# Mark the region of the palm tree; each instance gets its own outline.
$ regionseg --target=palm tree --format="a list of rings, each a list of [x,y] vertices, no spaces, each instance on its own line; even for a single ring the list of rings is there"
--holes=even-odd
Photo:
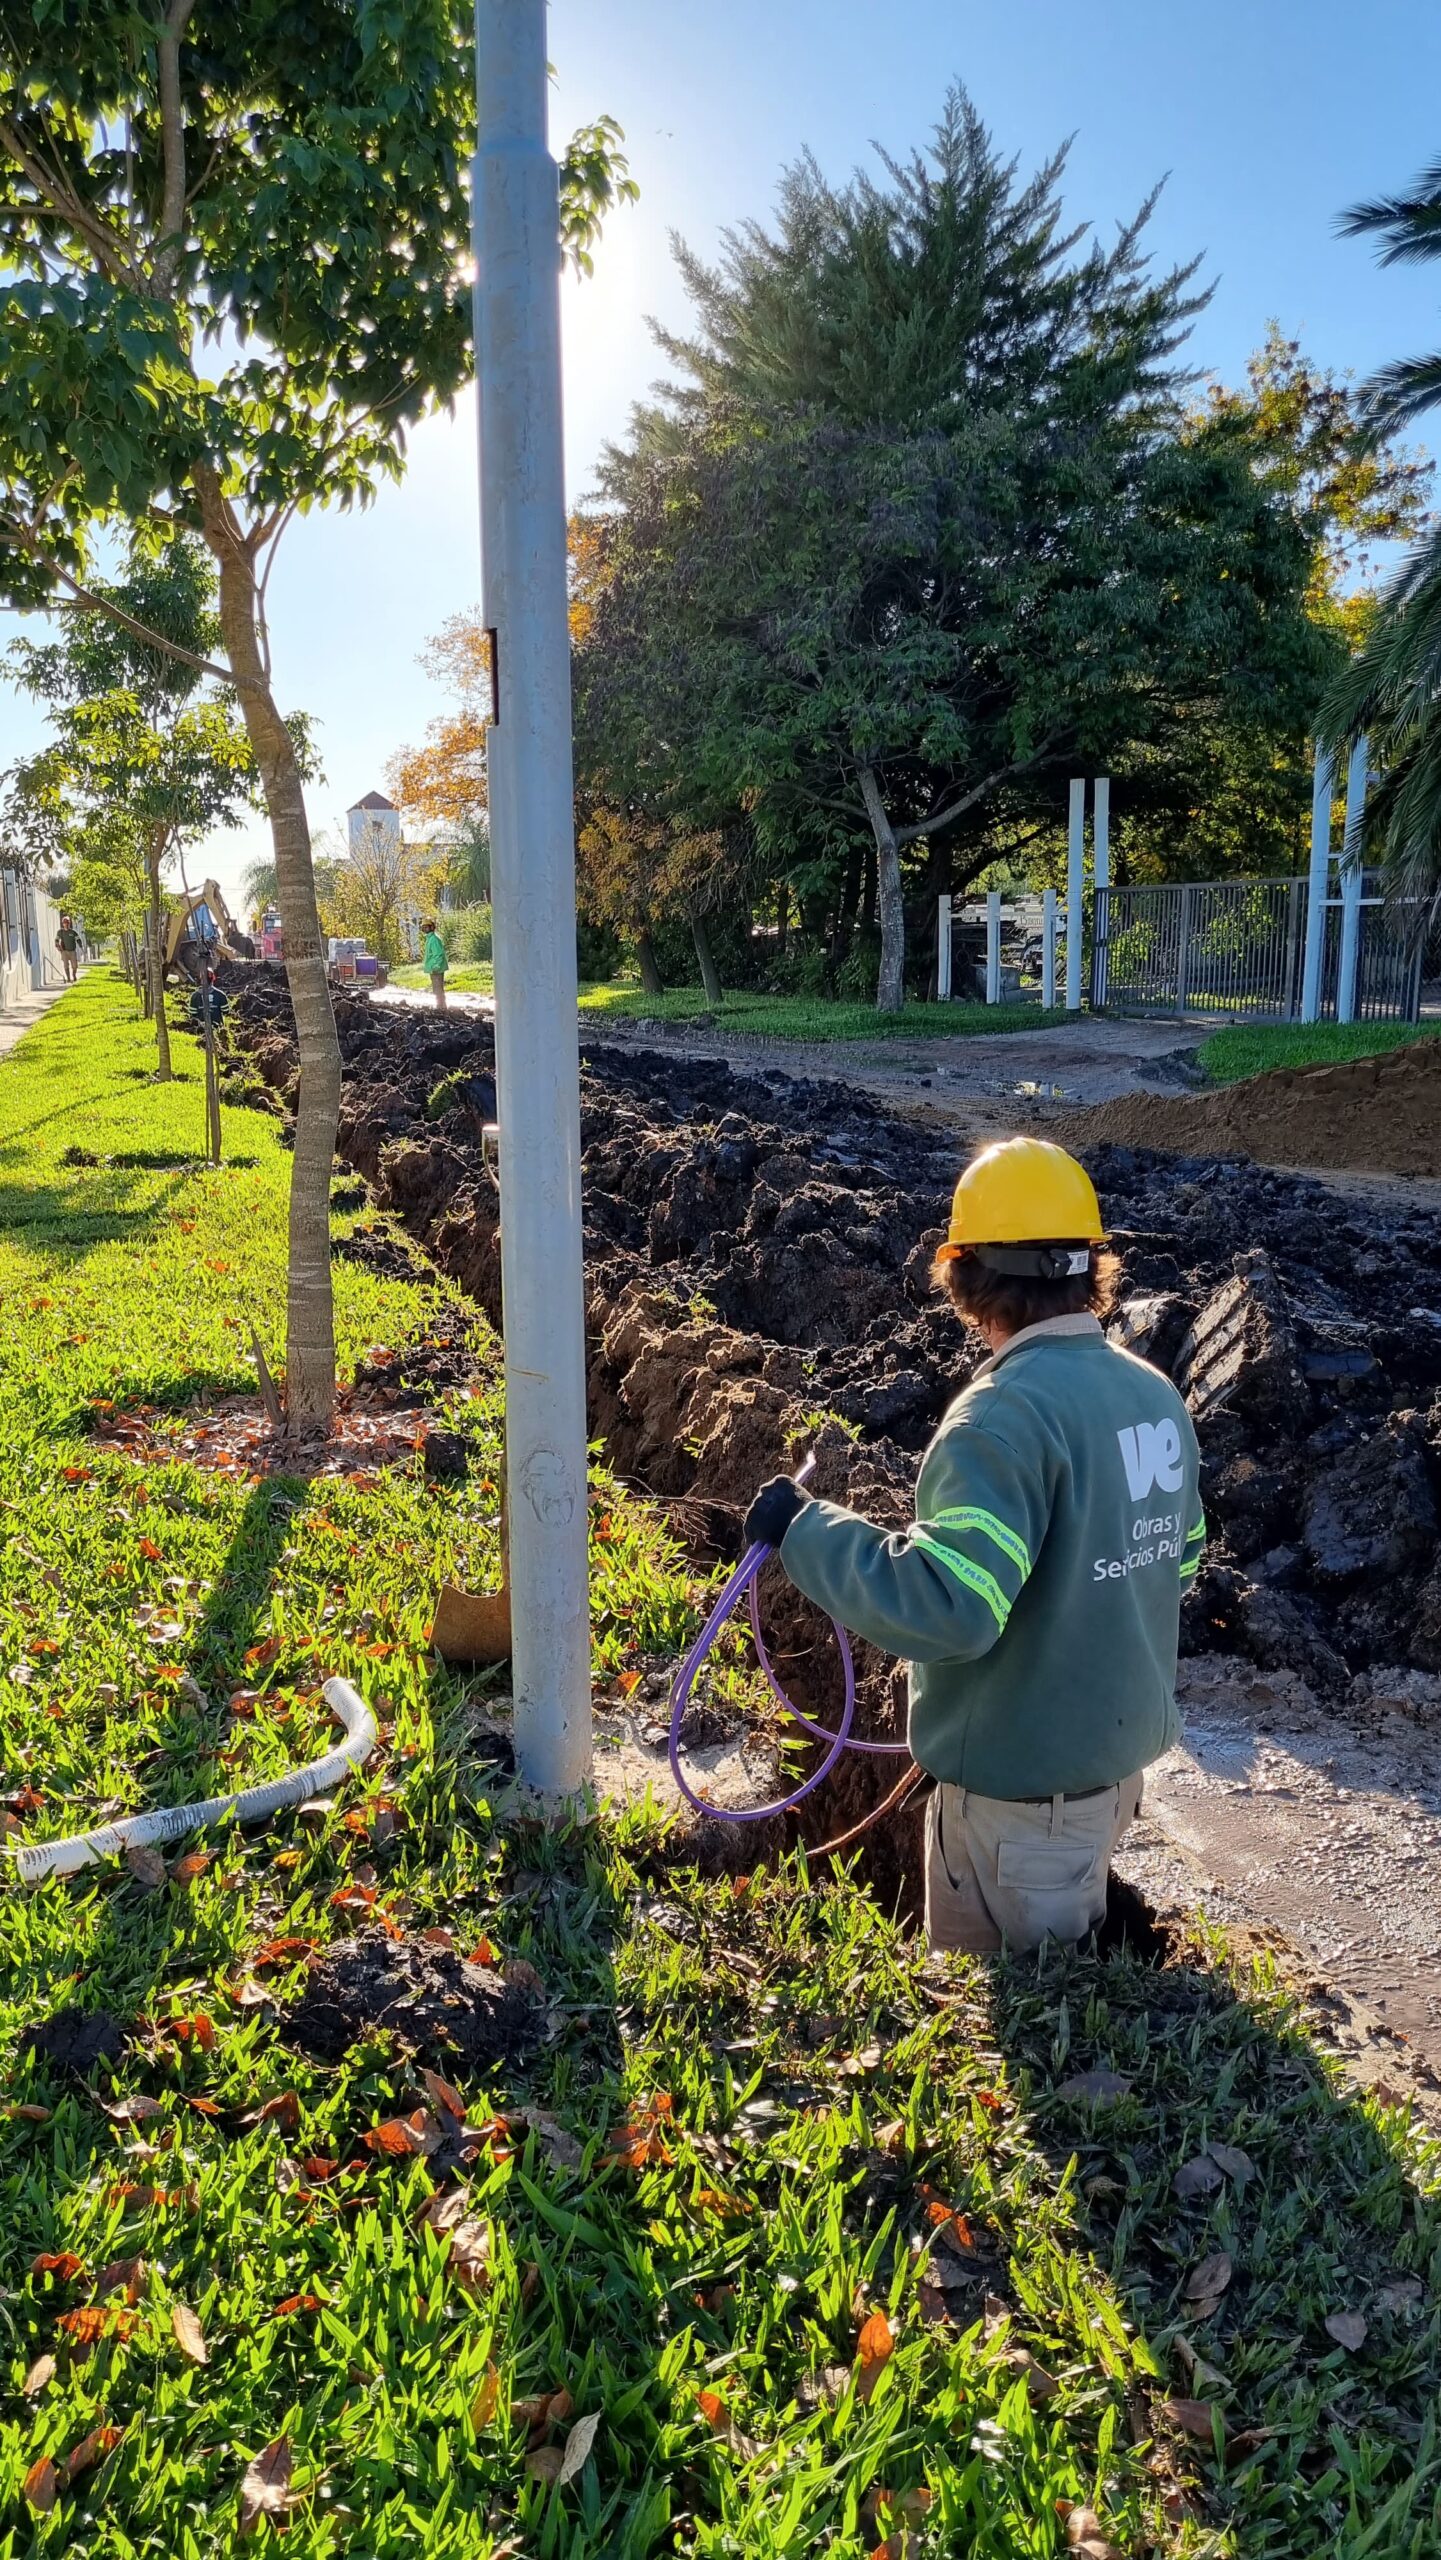
[[[1367,734],[1381,778],[1366,810],[1366,839],[1381,861],[1393,896],[1441,900],[1441,530],[1439,525],[1419,543],[1382,599],[1365,642],[1331,692],[1320,725],[1323,742],[1341,753]],[[1439,160],[1404,194],[1354,206],[1340,219],[1343,236],[1380,236],[1382,266],[1441,259],[1441,165]],[[1364,388],[1365,409],[1377,436],[1409,424],[1441,399],[1441,352],[1401,359],[1381,369]]]

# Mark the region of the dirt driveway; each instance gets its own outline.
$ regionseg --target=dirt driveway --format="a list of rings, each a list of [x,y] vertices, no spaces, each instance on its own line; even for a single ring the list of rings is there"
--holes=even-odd
[[[1411,2069],[1441,2097],[1441,1682],[1424,1674],[1370,1675],[1372,1694],[1348,1711],[1320,1705],[1294,1673],[1254,1673],[1232,1657],[1183,1661],[1178,1694],[1185,1718],[1184,1739],[1147,1775],[1144,1813],[1117,1859],[1118,1870],[1155,1905],[1203,1910],[1220,1923],[1282,1933],[1307,1957],[1326,1995],[1374,2058],[1366,2078]]]

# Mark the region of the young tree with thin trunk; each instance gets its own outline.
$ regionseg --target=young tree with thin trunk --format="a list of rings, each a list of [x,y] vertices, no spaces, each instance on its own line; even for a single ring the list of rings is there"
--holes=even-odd
[[[51,829],[57,853],[80,876],[108,870],[135,920],[138,890],[145,957],[146,1008],[156,1024],[158,1082],[171,1080],[172,1068],[164,993],[166,916],[162,876],[183,847],[220,826],[234,825],[256,801],[256,771],[244,725],[196,663],[217,639],[214,569],[201,542],[182,535],[155,558],[135,544],[123,577],[96,590],[96,607],[64,606],[57,615],[58,637],[45,643],[20,638],[5,653],[12,680],[46,707],[52,731],[45,748],[15,771],[15,790]],[[303,723],[292,723],[296,750],[308,767],[309,751]]]
[[[313,0],[302,10],[214,0],[13,0],[0,33],[0,362],[0,580],[15,605],[95,602],[95,527],[125,517],[160,545],[183,529],[200,533],[216,562],[223,665],[203,663],[235,686],[269,815],[302,1073],[290,1200],[286,1410],[293,1429],[325,1428],[334,1409],[335,1363],[329,1246],[329,1193],[341,1069],[315,895],[301,765],[274,690],[265,597],[278,542],[295,513],[320,504],[357,504],[403,469],[406,432],[432,405],[450,400],[470,370],[467,162],[474,126],[473,26],[467,0]],[[561,232],[582,259],[604,206],[632,190],[605,119],[573,141],[562,181]]]

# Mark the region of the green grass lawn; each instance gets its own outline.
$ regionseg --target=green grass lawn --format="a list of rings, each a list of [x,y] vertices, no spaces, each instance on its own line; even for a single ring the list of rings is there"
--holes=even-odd
[[[477,1689],[436,1668],[425,1646],[436,1573],[494,1569],[498,1411],[488,1380],[449,1414],[474,1445],[469,1484],[432,1490],[411,1457],[358,1483],[244,1480],[102,1452],[96,1413],[247,1386],[251,1315],[276,1358],[287,1160],[272,1118],[227,1110],[225,1168],[195,1161],[202,1101],[194,1042],[176,1036],[181,1083],[149,1088],[150,1043],[121,988],[92,972],[0,1066],[0,1756],[14,1837],[45,1838],[124,1807],[247,1783],[325,1746],[320,1672],[354,1677],[383,1716],[382,1759],[316,1818],[212,1835],[161,1880],[116,1864],[0,1899],[0,2552],[206,2560],[237,2548],[240,2482],[263,2449],[289,2478],[291,2559],[812,2560],[1058,2559],[1068,2548],[1194,2560],[1429,2560],[1441,2531],[1441,2210],[1435,2161],[1395,2106],[1346,2095],[1269,1973],[1203,1948],[1164,1969],[1057,1953],[1013,1967],[931,1966],[864,1893],[797,1860],[741,1884],[671,1869],[652,1814],[552,1826],[506,1814],[501,1773],[477,1736]],[[474,2128],[463,2176],[370,2135],[404,2114],[428,2142],[446,2114],[402,2046],[379,2031],[324,2066],[287,2043],[277,2007],[323,1948],[376,1919],[533,1967],[544,1990],[546,2037],[524,2063],[452,2072]],[[593,1564],[598,1676],[679,1644],[699,1595],[651,1518],[597,1476]],[[425,1275],[381,1280],[337,1261],[342,1363],[465,1319],[455,1295]],[[77,2077],[24,2045],[26,2031],[71,2004],[116,2018],[124,2049]],[[431,2197],[464,2185],[463,2228],[436,2230]],[[1324,2324],[1354,2311],[1369,2324],[1347,2347]]]
[[[700,987],[682,987],[651,998],[632,982],[615,982],[582,989],[581,1015],[597,1014],[639,1021],[682,1023],[704,1016],[720,1028],[772,1039],[806,1042],[873,1040],[886,1037],[934,1038],[1031,1030],[1063,1022],[1065,1014],[1021,1003],[989,1007],[972,1003],[924,1004],[911,1001],[895,1014],[879,1015],[872,1003],[738,991],[726,994],[718,1011],[712,1011]]]
[[[456,964],[448,969],[446,975],[447,990],[453,992],[492,994],[494,990],[493,968],[490,962]],[[407,988],[429,991],[429,976],[418,966],[403,966],[390,970],[390,983]]]
[[[1235,1025],[1214,1033],[1197,1051],[1198,1062],[1212,1083],[1225,1084],[1276,1069],[1323,1063],[1336,1063],[1384,1052],[1421,1040],[1441,1036],[1441,1026],[1433,1022],[1416,1023],[1378,1022],[1343,1025],[1332,1023]]]

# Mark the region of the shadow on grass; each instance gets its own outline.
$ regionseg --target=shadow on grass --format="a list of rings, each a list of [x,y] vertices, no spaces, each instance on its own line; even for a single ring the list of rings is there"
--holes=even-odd
[[[1226,1956],[1217,1943],[1185,1942],[1165,1959],[1127,1946],[1099,1956],[1054,1948],[989,1970],[986,2019],[1018,2092],[1017,2128],[1047,2160],[1053,2182],[1074,2199],[1076,2245],[1110,2281],[1158,2365],[1157,2399],[1143,2425],[1158,2441],[1153,2464],[1178,2505],[1234,2532],[1236,2551],[1291,2560],[1428,2553],[1441,2547],[1441,2454],[1435,2427],[1441,2375],[1441,2151],[1402,2114],[1346,2086],[1267,1963]]]

